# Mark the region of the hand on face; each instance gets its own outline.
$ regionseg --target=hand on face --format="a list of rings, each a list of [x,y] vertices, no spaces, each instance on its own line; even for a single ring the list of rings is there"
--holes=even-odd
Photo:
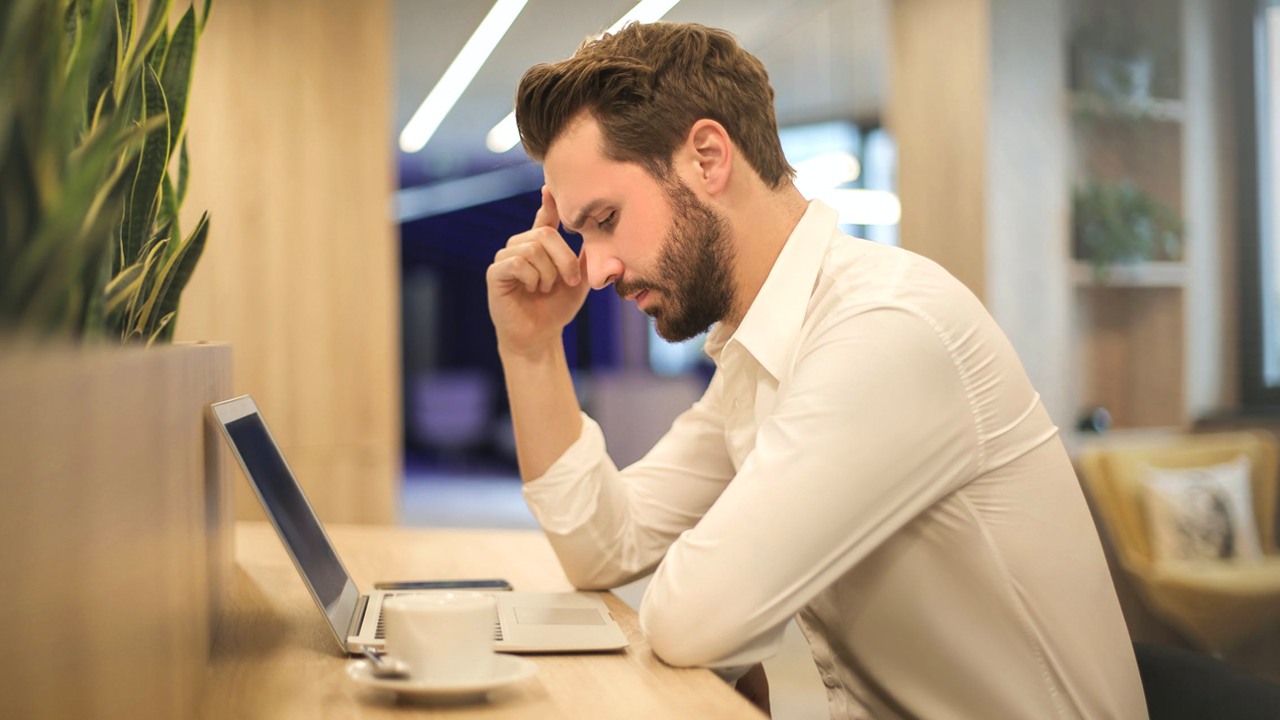
[[[554,200],[544,185],[542,189],[542,204],[530,230],[511,237],[504,248],[497,253],[486,274],[490,312],[501,349],[522,354],[539,351],[552,343],[559,343],[562,330],[581,309],[590,286],[586,279],[586,254],[575,255],[558,231],[560,220]]]

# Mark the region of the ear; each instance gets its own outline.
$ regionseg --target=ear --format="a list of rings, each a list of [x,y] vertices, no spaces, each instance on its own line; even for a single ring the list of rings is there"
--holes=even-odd
[[[691,162],[688,167],[696,173],[696,178],[690,178],[698,183],[710,196],[717,196],[727,188],[736,150],[725,129],[719,122],[709,119],[701,119],[694,123],[686,139],[685,148],[686,154]]]

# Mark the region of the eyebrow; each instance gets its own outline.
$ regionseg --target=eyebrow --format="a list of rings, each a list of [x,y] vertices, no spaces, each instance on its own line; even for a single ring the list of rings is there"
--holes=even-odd
[[[603,206],[609,204],[610,200],[599,198],[592,201],[582,210],[578,213],[571,223],[564,223],[566,229],[572,232],[581,233],[580,229],[590,215],[596,212]]]

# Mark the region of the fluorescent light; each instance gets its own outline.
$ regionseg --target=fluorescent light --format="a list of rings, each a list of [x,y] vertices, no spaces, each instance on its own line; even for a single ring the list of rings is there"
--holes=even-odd
[[[832,189],[857,179],[860,174],[860,162],[848,151],[835,151],[822,154],[799,162],[795,164],[796,175],[795,185],[806,198],[810,198],[820,192]]]
[[[681,0],[642,0],[597,38],[606,33],[612,33],[617,31],[627,24],[633,21],[643,23],[655,22],[660,19]]]
[[[519,143],[519,132],[514,110],[490,130],[486,137],[486,146],[494,153],[505,153]]]
[[[519,132],[513,111],[490,130],[486,137],[486,145],[489,150],[495,153],[504,153],[511,149],[520,142]]]
[[[423,148],[525,6],[528,0],[498,0],[491,9],[405,127],[400,136],[400,147],[405,152],[417,152]]]
[[[814,197],[838,211],[839,215],[838,224],[869,225],[895,225],[899,223],[901,214],[900,200],[896,194],[889,191],[857,189],[829,189],[818,193]]]
[[[680,0],[642,0],[605,31],[596,36],[596,40],[608,33],[616,32],[632,21],[643,23],[655,22],[665,16]],[[519,134],[514,110],[490,130],[486,137],[486,145],[493,153],[505,153],[519,143]]]

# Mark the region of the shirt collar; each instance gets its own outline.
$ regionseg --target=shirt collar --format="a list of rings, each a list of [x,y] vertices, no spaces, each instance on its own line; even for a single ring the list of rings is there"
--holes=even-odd
[[[794,349],[794,343],[802,324],[827,247],[836,228],[838,213],[820,201],[810,201],[806,211],[788,238],[761,288],[737,329],[719,323],[710,331],[705,344],[705,352],[719,364],[722,349],[732,342],[740,343],[775,379],[781,379]]]

